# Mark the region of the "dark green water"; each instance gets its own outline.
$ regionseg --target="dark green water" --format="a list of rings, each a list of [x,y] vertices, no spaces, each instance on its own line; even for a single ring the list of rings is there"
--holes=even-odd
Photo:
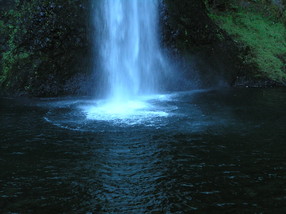
[[[0,99],[0,213],[171,213],[286,213],[286,89],[248,89],[234,90],[225,90],[201,91],[169,95],[166,99],[148,101],[167,114],[141,115],[129,118],[106,120],[88,120],[80,106],[93,104],[84,98],[46,99]]]

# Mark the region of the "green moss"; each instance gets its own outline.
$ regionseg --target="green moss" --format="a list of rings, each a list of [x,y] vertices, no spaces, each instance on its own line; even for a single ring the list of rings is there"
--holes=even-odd
[[[0,84],[2,84],[6,81],[9,76],[13,74],[13,67],[19,65],[24,61],[25,61],[30,57],[30,53],[26,52],[19,53],[17,54],[13,53],[13,49],[8,51],[3,54],[3,68],[0,77]]]
[[[286,80],[286,75],[284,65],[285,60],[286,62],[286,29],[283,23],[277,22],[254,12],[244,11],[243,10],[239,12],[223,13],[210,14],[210,17],[222,28],[232,36],[234,40],[243,44],[250,49],[247,55],[243,56],[245,64],[246,63],[255,65],[258,69],[256,76],[261,77],[265,77],[280,82]]]

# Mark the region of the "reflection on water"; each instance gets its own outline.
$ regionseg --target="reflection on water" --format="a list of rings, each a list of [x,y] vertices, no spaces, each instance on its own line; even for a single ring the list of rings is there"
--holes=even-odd
[[[0,213],[154,213],[207,213],[211,212],[250,213],[285,213],[286,195],[285,184],[286,180],[285,141],[286,137],[285,90],[250,90],[204,91],[193,93],[182,93],[159,98],[149,98],[144,101],[147,106],[158,107],[169,116],[153,116],[139,122],[123,123],[123,119],[117,121],[89,120],[82,107],[92,105],[85,99],[21,100],[1,99],[0,131],[1,135],[0,152]]]

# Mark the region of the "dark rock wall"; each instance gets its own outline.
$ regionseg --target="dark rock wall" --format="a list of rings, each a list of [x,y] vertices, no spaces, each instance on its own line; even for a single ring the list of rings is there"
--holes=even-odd
[[[90,55],[92,43],[90,37],[92,28],[89,23],[90,17],[90,9],[88,0],[34,0],[32,1],[18,1],[12,9],[6,10],[2,18],[2,23],[4,26],[2,33],[4,40],[1,45],[3,50],[1,58],[1,65],[2,69],[0,83],[3,90],[9,92],[29,94],[36,96],[53,96],[67,94],[75,94],[81,86],[78,82],[73,80],[76,75],[80,80],[84,78],[90,70]]]
[[[210,19],[207,13],[207,9],[203,1],[197,0],[164,0],[164,9],[163,28],[162,30],[164,35],[163,39],[165,43],[169,47],[178,55],[183,58],[185,62],[190,64],[190,66],[186,66],[187,72],[191,73],[193,68],[197,71],[199,76],[200,87],[211,87],[231,85],[234,83],[237,77],[243,70],[248,69],[241,62],[239,56],[243,51],[233,40]]]

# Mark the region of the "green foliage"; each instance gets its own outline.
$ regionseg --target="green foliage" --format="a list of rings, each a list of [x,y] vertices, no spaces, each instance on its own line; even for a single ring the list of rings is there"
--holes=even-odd
[[[274,20],[279,21],[286,23],[286,9],[285,11],[286,4],[286,0],[204,0],[204,2],[210,13],[225,12],[238,12],[242,10],[245,11],[258,13],[266,17],[270,18]]]
[[[8,17],[9,22],[5,23],[2,20],[3,31],[2,33],[7,35],[8,38],[6,42],[6,51],[2,53],[2,71],[0,74],[0,85],[7,87],[9,87],[9,81],[7,81],[14,73],[12,72],[15,67],[20,65],[22,61],[27,59],[30,55],[31,54],[24,50],[26,49],[20,47],[20,43],[19,36],[26,32],[25,25],[23,25],[21,13],[18,12],[14,10],[8,10],[5,15],[7,19]]]
[[[275,21],[256,13],[241,10],[240,12],[232,13],[221,13],[211,14],[210,17],[214,20],[237,41],[241,43],[249,49],[247,55],[242,56],[246,64],[251,64],[257,67],[258,71],[255,76],[267,78],[281,82],[286,80],[285,66],[286,58],[286,29],[282,22],[275,22]]]

